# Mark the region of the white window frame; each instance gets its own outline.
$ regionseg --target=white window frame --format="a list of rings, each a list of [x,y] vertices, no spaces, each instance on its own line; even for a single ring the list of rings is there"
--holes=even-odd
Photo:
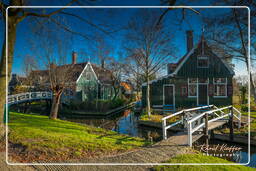
[[[197,68],[209,68],[209,57],[207,56],[197,56]],[[200,59],[205,59],[206,60],[207,58],[207,66],[203,66],[203,67],[198,65],[198,63]]]
[[[188,94],[188,98],[197,98],[198,94],[198,78],[188,78],[188,90],[187,89]],[[189,86],[192,85],[196,85],[196,95],[194,96],[190,96],[189,93]],[[189,83],[190,79],[196,79],[197,80],[196,83],[190,83],[190,81]]]
[[[227,98],[227,78],[225,78],[225,83],[216,83],[215,80],[217,78],[213,78],[214,92],[213,91],[214,95],[213,97],[216,98]],[[215,86],[217,85],[225,85],[225,95],[223,96],[218,96],[220,95],[215,96]],[[220,76],[219,78],[221,78]]]

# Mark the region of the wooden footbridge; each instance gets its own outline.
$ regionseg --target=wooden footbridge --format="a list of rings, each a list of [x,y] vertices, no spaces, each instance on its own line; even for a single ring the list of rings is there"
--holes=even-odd
[[[34,101],[39,100],[51,100],[52,98],[52,92],[46,91],[40,91],[36,92],[28,92],[11,95],[8,95],[8,97],[7,104],[10,105],[21,103]],[[68,104],[69,98],[65,96],[60,97],[62,98],[61,103],[66,104]]]
[[[232,106],[230,106],[219,108],[214,105],[205,106],[188,109],[183,110],[167,116],[162,119],[163,139],[171,143],[179,145],[188,145],[191,147],[193,143],[203,136],[206,138],[206,142],[208,145],[209,135],[210,131],[223,126],[223,125],[228,124],[230,129],[230,139],[233,140],[233,134],[234,122],[236,121],[238,127],[241,128],[241,113],[237,109]],[[172,136],[167,139],[167,130],[181,124],[184,130],[180,132]],[[178,117],[179,119],[174,123],[167,125],[167,120],[173,117]]]
[[[21,103],[28,101],[43,100],[48,99],[52,99],[52,93],[50,92],[45,91],[41,92],[29,92],[17,94],[11,95],[8,96],[8,105],[16,104]]]

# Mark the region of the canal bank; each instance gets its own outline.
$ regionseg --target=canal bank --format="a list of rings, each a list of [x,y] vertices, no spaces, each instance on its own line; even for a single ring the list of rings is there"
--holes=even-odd
[[[161,124],[153,123],[149,124],[149,122],[139,120],[139,114],[135,114],[131,108],[130,110],[126,110],[122,112],[115,116],[113,116],[109,118],[93,119],[74,120],[72,121],[89,124],[99,127],[102,127],[106,129],[110,129],[117,132],[121,134],[126,134],[132,136],[145,138],[149,140],[153,143],[155,143],[162,140],[162,129]],[[238,161],[243,164],[246,159],[245,155],[248,155],[248,151],[245,149],[246,145],[243,145],[239,143],[236,143],[237,146],[241,146],[244,150],[241,153],[242,157],[241,157],[243,160]],[[253,164],[249,166],[251,167],[255,167],[254,161],[255,162],[256,161],[255,156],[255,151],[250,151],[252,152],[250,155]],[[168,136],[170,136],[176,133],[179,129],[175,130],[168,131]],[[224,141],[220,141],[221,144],[226,144],[229,142]],[[212,145],[214,145],[213,140],[212,138],[211,141]],[[237,160],[233,161],[235,160],[230,159],[229,161],[232,161],[237,162]],[[217,133],[215,137],[218,137]],[[202,140],[200,141],[203,141],[203,137]]]

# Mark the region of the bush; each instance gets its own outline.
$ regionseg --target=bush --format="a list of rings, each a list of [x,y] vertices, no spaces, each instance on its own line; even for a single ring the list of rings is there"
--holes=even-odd
[[[112,109],[122,106],[126,103],[126,100],[124,99],[118,98],[116,99],[111,101],[110,104],[110,108]]]
[[[253,102],[251,105],[251,112],[256,112],[256,104]]]
[[[69,109],[73,110],[77,110],[90,111],[105,112],[109,110],[114,109],[121,106],[129,102],[126,99],[122,98],[118,98],[114,100],[96,100],[90,101],[88,100],[83,102],[71,101]]]
[[[241,111],[244,112],[248,112],[248,105],[241,105]]]

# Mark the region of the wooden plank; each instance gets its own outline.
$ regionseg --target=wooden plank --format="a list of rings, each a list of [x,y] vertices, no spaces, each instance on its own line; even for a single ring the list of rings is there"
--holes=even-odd
[[[168,144],[186,145],[188,145],[188,136],[187,132],[180,132],[170,137],[166,140]],[[196,141],[204,135],[202,134],[194,134],[192,137],[192,143]]]
[[[216,128],[222,126],[228,122],[228,120],[221,120],[223,121],[218,121],[209,123],[208,131],[209,130],[211,130]]]

